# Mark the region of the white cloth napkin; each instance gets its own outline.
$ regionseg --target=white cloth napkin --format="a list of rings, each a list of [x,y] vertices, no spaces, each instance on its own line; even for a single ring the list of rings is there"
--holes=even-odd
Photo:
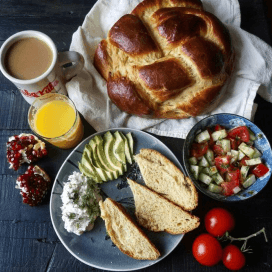
[[[98,0],[97,2],[87,15],[83,23],[73,35],[70,49],[79,52],[84,56],[85,64],[83,71],[66,84],[68,94],[75,104],[78,110],[97,132],[112,128],[125,127],[143,130],[159,135],[180,138],[185,138],[191,127],[197,122],[207,115],[181,120],[174,120],[158,119],[152,120],[129,115],[119,110],[108,98],[105,81],[96,70],[93,65],[93,58],[96,47],[100,40],[106,38],[108,31],[117,20],[123,15],[131,12],[141,0]],[[220,20],[226,24],[230,32],[236,53],[236,58],[235,69],[229,82],[225,87],[226,91],[216,108],[207,114],[224,113],[231,113],[240,115],[252,120],[256,110],[256,106],[253,101],[258,90],[260,95],[268,101],[272,102],[272,82],[271,78],[272,70],[272,48],[261,40],[255,36],[243,31],[240,27],[241,18],[238,0],[203,0],[204,9],[216,15]]]

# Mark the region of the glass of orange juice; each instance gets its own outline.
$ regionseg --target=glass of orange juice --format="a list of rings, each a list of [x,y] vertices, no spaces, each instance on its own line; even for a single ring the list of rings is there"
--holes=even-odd
[[[72,101],[66,96],[61,94],[55,93],[51,93],[42,96],[36,99],[32,104],[29,110],[28,115],[28,122],[31,128],[36,134],[44,139],[50,143],[60,148],[67,149],[74,147],[82,140],[84,131],[83,126],[79,114],[74,105]]]

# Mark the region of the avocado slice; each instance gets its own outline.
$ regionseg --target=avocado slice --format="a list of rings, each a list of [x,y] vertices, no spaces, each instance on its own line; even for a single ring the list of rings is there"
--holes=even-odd
[[[100,167],[101,169],[101,165],[98,164],[98,161],[96,157],[95,159],[95,153],[94,155],[93,148],[89,145],[91,144],[86,144],[84,148],[83,153],[86,152],[89,158],[94,166],[95,167]]]
[[[106,173],[106,171],[100,168],[95,168],[93,165],[86,152],[84,152],[82,157],[81,164],[83,165],[91,171],[93,171],[93,172],[98,174],[102,180],[102,181],[106,181],[110,180],[110,179]]]
[[[130,151],[129,142],[128,144],[128,139],[124,136],[122,132],[120,132],[120,134],[124,142],[125,152],[125,156],[127,161],[131,164],[132,164],[132,157]]]
[[[113,173],[111,171],[107,171],[100,167],[97,167],[95,163],[94,162],[92,148],[88,145],[89,144],[85,145],[85,147],[83,151],[83,157],[86,152],[86,155],[88,159],[87,159],[92,166],[94,167],[96,172],[100,172],[104,173],[107,177],[108,180],[113,180],[114,178]]]
[[[79,169],[81,172],[82,173],[86,176],[91,178],[92,179],[97,183],[103,183],[102,178],[101,180],[100,176],[95,175],[95,174],[83,165],[84,164],[79,163],[79,165],[78,163]]]
[[[106,169],[102,163],[100,161],[99,156],[98,158],[97,146],[96,142],[92,139],[93,140],[90,140],[89,144],[85,146],[86,148],[90,150],[93,163],[95,167],[101,168],[105,170],[106,170]]]
[[[132,136],[131,132],[130,132],[125,135],[128,140],[128,145],[129,143],[130,152],[133,159],[134,149],[134,140]]]
[[[112,167],[111,166],[108,161],[105,154],[104,149],[103,143],[103,139],[99,134],[92,139],[95,142],[96,146],[96,153],[99,161],[102,165],[105,170],[108,171],[112,172],[113,174],[114,179],[117,179],[119,176],[119,174],[117,170]]]
[[[124,173],[125,169],[124,165],[115,158],[113,151],[113,147],[115,142],[115,138],[109,131],[105,133],[103,137],[104,143],[104,149],[105,155],[110,165],[119,172],[120,176],[121,175]]]
[[[119,161],[124,164],[126,164],[125,149],[125,143],[118,130],[114,133],[115,139],[116,139],[114,144],[113,149],[114,154],[118,161]]]

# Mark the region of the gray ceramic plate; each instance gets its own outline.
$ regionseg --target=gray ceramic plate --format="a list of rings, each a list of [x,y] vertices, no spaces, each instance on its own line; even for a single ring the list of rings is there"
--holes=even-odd
[[[106,233],[104,221],[100,218],[96,220],[94,229],[79,236],[73,233],[69,233],[64,229],[64,225],[61,216],[61,210],[62,202],[60,196],[63,189],[63,183],[68,181],[68,176],[75,171],[79,171],[77,165],[81,158],[84,147],[95,135],[102,135],[107,131],[103,131],[92,135],[84,140],[82,143],[77,146],[65,161],[59,171],[56,177],[51,194],[50,205],[50,213],[53,226],[61,242],[72,255],[84,263],[91,266],[101,269],[116,271],[128,271],[140,269],[153,265],[161,260],[174,250],[184,236],[182,235],[171,235],[164,232],[158,233],[149,232],[144,230],[147,235],[156,246],[161,253],[161,257],[154,261],[145,260],[141,261],[133,259],[119,251],[117,247],[113,245]],[[156,138],[144,132],[136,130],[121,128],[109,130],[112,132],[118,130],[124,133],[131,132],[135,141],[135,154],[139,153],[141,148],[149,148],[157,150],[171,160],[184,173],[182,166],[169,148]],[[132,193],[125,180],[124,175],[116,180],[102,184],[100,187],[106,195],[119,202],[128,210],[130,214],[134,213]],[[135,172],[135,167],[129,167],[127,174],[131,179]],[[140,176],[137,175],[140,182]]]

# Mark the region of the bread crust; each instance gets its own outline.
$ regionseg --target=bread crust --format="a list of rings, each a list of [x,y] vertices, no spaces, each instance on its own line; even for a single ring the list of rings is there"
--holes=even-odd
[[[234,52],[229,31],[217,17],[203,9],[201,1],[197,0],[145,0],[136,6],[132,12],[120,18],[111,29],[106,40],[102,40],[96,50],[94,58],[94,65],[103,77],[111,82],[107,86],[108,94],[113,103],[123,111],[127,113],[144,117],[175,119],[181,119],[199,115],[212,109],[211,104],[219,98],[225,84],[232,72],[234,61]],[[174,61],[176,66],[169,70],[169,62]],[[124,81],[126,82],[127,94],[124,88]],[[179,75],[178,71],[182,71]]]
[[[181,207],[185,210],[190,211],[196,208],[198,204],[198,194],[196,189],[193,183],[189,177],[186,177],[176,165],[166,157],[159,152],[152,149],[145,148],[140,150],[140,153],[135,156],[135,159],[139,166],[144,179],[146,185],[151,189],[162,195],[169,200]],[[158,186],[162,181],[162,176],[160,180],[155,180],[155,178],[147,176],[152,170],[157,171],[156,168],[161,167],[174,176],[171,177],[169,174],[167,185]],[[184,202],[185,197],[191,199]],[[173,182],[169,180],[169,178],[173,179]],[[170,188],[169,186],[174,186]],[[176,196],[179,195],[179,197]]]
[[[149,230],[156,232],[164,231],[174,235],[186,233],[191,231],[195,229],[199,226],[200,222],[199,218],[182,209],[180,206],[176,205],[172,202],[147,187],[140,184],[132,180],[128,179],[128,182],[133,193],[135,201],[135,214],[137,218],[138,223]],[[158,218],[155,213],[160,213],[160,217]],[[160,205],[159,209],[156,205]],[[186,217],[183,220],[182,217]]]
[[[100,207],[101,211],[101,216],[105,222],[107,232],[109,235],[113,243],[118,247],[120,251],[132,258],[142,260],[154,260],[160,257],[160,253],[153,243],[152,243],[140,227],[135,224],[131,217],[127,212],[122,205],[115,201],[110,198],[107,198],[104,202],[102,201],[99,202]],[[142,237],[150,247],[151,248],[153,252],[152,253],[153,257],[142,257],[144,256],[139,257],[135,252],[138,245],[133,245],[135,249],[135,251],[126,249],[124,244],[122,244],[120,240],[117,237],[116,232],[121,232],[121,228],[117,229],[114,229],[113,227],[111,215],[109,214],[106,205],[112,206],[115,209],[117,209],[118,213],[124,215],[126,222],[125,220],[124,224],[130,224],[134,228],[136,229],[138,233],[137,235],[142,236]]]

